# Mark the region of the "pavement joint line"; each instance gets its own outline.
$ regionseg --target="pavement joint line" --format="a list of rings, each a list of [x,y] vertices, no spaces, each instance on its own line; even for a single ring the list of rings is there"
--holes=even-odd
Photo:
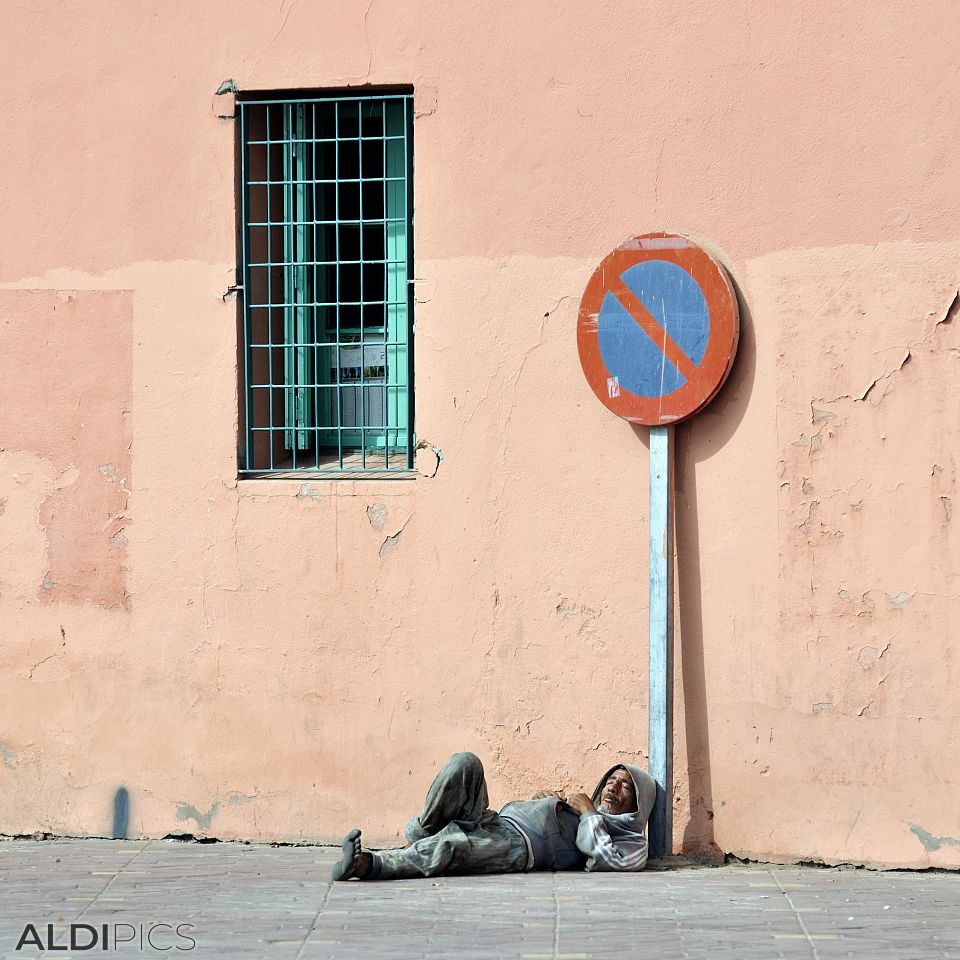
[[[552,887],[555,911],[554,933],[553,944],[553,960],[558,960],[559,954],[560,926],[560,903],[559,892],[557,882],[557,872],[553,872],[552,877]]]
[[[295,960],[300,960],[323,914],[332,893],[334,881],[330,880],[327,884],[327,888],[322,901],[314,917],[312,922],[303,939],[296,955]]]
[[[810,949],[813,960],[821,960],[815,943],[808,930],[800,913],[794,904],[790,895],[781,883],[779,878],[774,870],[770,870],[769,873],[774,880],[793,911],[796,918],[797,922]]]
[[[832,940],[841,939],[840,934],[818,934],[805,936],[804,934],[795,934],[777,933],[773,935],[775,939],[797,939],[820,940]]]
[[[119,877],[123,871],[146,852],[153,844],[155,840],[150,840],[144,845],[137,852],[115,871],[113,875],[103,888],[94,897],[74,920],[74,923],[79,923],[83,918],[109,890],[113,884]]]

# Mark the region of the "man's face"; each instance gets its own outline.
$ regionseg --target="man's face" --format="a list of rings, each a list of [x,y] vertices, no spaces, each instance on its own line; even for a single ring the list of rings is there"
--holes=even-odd
[[[619,814],[633,812],[637,809],[635,790],[632,778],[624,768],[618,768],[609,775],[601,791],[601,801],[598,809],[604,812],[612,814]]]

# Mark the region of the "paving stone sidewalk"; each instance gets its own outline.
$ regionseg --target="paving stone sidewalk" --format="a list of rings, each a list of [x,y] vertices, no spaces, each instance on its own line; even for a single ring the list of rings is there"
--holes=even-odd
[[[776,958],[858,958],[910,960],[960,957],[960,875],[763,866],[679,867],[626,875],[573,873],[462,877],[380,883],[329,883],[329,871],[339,852],[334,848],[185,843],[176,841],[0,841],[0,958],[104,956],[102,941],[88,951],[69,948],[69,924],[109,925],[109,956],[363,960],[435,958],[534,960],[592,960],[596,958],[702,958],[740,960]],[[33,925],[45,946],[49,923],[60,949],[47,950],[30,943],[15,949],[28,923]],[[90,932],[78,928],[78,947],[89,942]]]

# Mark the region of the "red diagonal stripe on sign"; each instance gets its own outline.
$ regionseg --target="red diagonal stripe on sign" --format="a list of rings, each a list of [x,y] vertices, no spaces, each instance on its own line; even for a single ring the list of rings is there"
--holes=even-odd
[[[689,358],[650,313],[643,304],[622,280],[618,279],[610,286],[609,291],[614,296],[684,377],[688,383],[696,377],[697,368]]]

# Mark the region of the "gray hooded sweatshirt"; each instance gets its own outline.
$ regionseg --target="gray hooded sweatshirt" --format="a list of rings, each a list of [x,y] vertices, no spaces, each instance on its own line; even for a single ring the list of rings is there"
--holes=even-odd
[[[655,782],[646,772],[630,764],[616,764],[601,777],[592,795],[594,805],[599,806],[603,787],[611,773],[618,769],[625,769],[633,780],[638,809],[630,813],[612,814],[598,810],[580,816],[568,806],[551,797],[538,800],[511,802],[500,811],[500,816],[522,833],[528,847],[528,870],[567,870],[584,868],[589,871],[639,871],[645,866],[648,854],[647,840],[643,832],[654,804],[656,793]]]

